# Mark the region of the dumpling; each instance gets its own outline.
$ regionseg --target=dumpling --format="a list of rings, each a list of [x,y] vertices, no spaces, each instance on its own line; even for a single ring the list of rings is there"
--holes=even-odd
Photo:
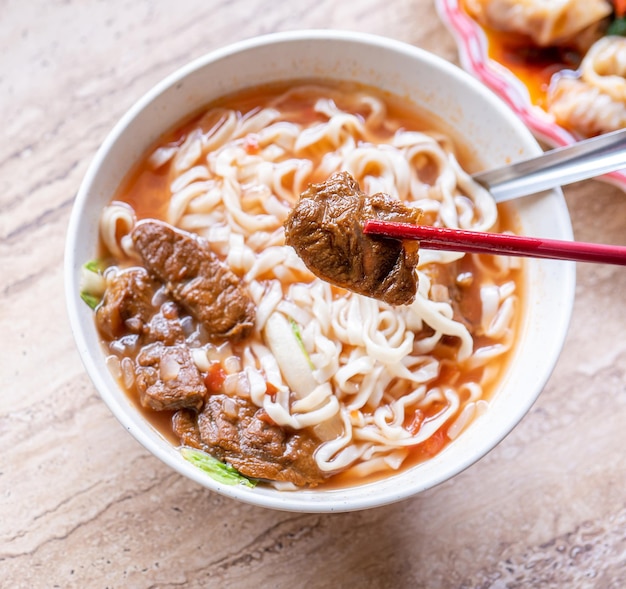
[[[607,0],[466,0],[466,7],[471,16],[484,25],[500,31],[528,35],[537,46],[545,46],[573,44],[578,47],[583,39],[579,35],[590,28],[593,29],[612,13],[612,4]]]
[[[587,53],[580,66],[580,73],[583,81],[609,95],[613,100],[622,102],[626,101],[626,38],[619,36],[607,36],[596,42]]]
[[[626,108],[623,102],[615,102],[609,95],[602,92],[597,88],[587,84],[580,79],[569,76],[560,76],[553,82],[549,95],[548,110],[554,117],[556,123],[582,137],[590,137],[626,127]]]
[[[626,127],[626,37],[609,36],[601,39],[594,44],[587,53],[576,75],[571,72],[555,76],[548,91],[547,109],[555,118],[556,123],[581,136],[589,137]]]

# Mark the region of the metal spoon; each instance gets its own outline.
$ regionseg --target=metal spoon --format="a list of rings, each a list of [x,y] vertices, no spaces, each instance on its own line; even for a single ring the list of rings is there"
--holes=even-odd
[[[572,145],[551,150],[539,156],[497,169],[475,174],[471,177],[490,191],[497,202],[502,202],[597,176],[626,167],[626,128],[578,142]]]

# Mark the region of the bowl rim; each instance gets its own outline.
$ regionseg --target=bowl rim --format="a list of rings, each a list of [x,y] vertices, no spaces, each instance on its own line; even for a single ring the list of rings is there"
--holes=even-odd
[[[157,83],[140,97],[121,117],[107,135],[96,152],[82,181],[72,208],[67,233],[64,259],[66,302],[72,333],[86,372],[105,403],[119,422],[144,448],[176,471],[208,489],[242,502],[262,507],[297,512],[343,512],[373,508],[401,501],[440,484],[458,474],[479,460],[504,439],[529,410],[551,374],[557,361],[566,336],[574,301],[575,267],[573,263],[563,262],[563,287],[559,337],[553,356],[547,359],[537,380],[539,384],[535,395],[529,395],[525,403],[501,430],[501,435],[486,442],[461,460],[449,465],[425,484],[407,487],[399,485],[382,497],[363,494],[353,498],[350,490],[366,487],[370,484],[323,492],[329,499],[317,502],[310,499],[311,494],[320,492],[299,490],[292,493],[257,487],[251,491],[240,485],[228,486],[218,483],[197,468],[181,458],[178,451],[173,448],[169,451],[159,447],[154,438],[136,422],[135,418],[112,398],[108,385],[101,375],[102,367],[97,365],[95,356],[90,353],[82,322],[78,314],[78,297],[74,291],[77,280],[74,242],[88,200],[89,190],[116,141],[124,134],[128,126],[142,111],[162,94],[196,71],[230,56],[269,45],[307,41],[335,41],[362,44],[403,54],[421,60],[451,76],[460,78],[494,107],[506,109],[505,104],[496,104],[494,95],[460,68],[442,58],[419,47],[376,34],[337,30],[304,29],[262,35],[235,42],[211,51],[183,65]],[[562,194],[559,189],[553,193],[565,213],[560,226],[564,238],[571,239],[571,226]],[[512,123],[522,135],[526,133],[536,143],[524,125],[518,119],[511,119]]]

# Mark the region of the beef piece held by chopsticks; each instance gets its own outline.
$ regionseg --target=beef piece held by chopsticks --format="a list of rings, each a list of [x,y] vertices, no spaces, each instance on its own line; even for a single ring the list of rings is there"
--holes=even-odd
[[[398,199],[382,193],[368,195],[361,191],[357,182],[346,172],[334,173],[326,182],[311,185],[302,193],[299,201],[285,222],[286,243],[294,248],[311,272],[325,281],[363,295],[378,299],[392,305],[410,304],[414,300],[417,290],[417,275],[415,268],[418,262],[418,243],[363,234],[363,226],[367,220],[374,219],[417,224],[421,216],[421,210],[409,206]]]

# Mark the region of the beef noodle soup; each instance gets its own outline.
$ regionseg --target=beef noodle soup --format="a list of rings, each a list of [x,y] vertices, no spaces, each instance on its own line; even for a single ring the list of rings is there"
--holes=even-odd
[[[129,395],[188,459],[235,481],[250,479],[285,490],[322,485],[348,485],[387,475],[434,456],[489,407],[489,399],[506,369],[521,311],[522,262],[518,259],[420,250],[417,293],[410,304],[394,305],[349,291],[315,277],[291,247],[286,245],[284,223],[303,191],[337,172],[348,172],[366,194],[382,192],[422,211],[422,223],[475,230],[512,231],[512,222],[499,212],[491,196],[468,176],[464,152],[444,126],[399,99],[360,85],[306,83],[258,88],[219,100],[162,138],[144,158],[102,213],[100,224],[101,255],[84,269],[82,297],[93,307],[109,367]]]

